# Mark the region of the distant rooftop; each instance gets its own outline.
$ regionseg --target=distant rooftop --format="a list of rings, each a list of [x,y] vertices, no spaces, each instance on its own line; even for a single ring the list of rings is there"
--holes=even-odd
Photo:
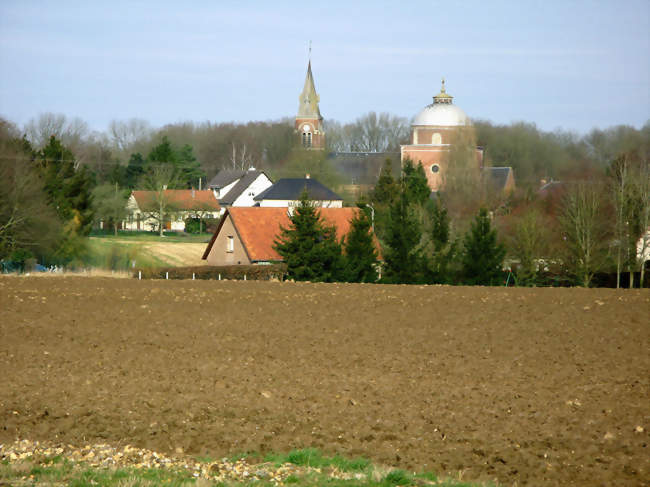
[[[271,200],[299,200],[303,190],[306,190],[311,200],[327,201],[336,200],[341,200],[343,198],[316,180],[308,178],[286,178],[279,180],[270,187],[255,197],[254,201]]]

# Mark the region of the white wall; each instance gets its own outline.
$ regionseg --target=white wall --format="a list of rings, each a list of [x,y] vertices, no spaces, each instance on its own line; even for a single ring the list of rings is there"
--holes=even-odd
[[[250,207],[255,206],[256,203],[253,198],[271,186],[273,184],[269,178],[265,174],[261,173],[237,199],[232,204],[233,207]]]

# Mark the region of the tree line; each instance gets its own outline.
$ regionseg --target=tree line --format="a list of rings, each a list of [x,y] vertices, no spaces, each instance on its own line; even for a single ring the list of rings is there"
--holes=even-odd
[[[400,178],[394,179],[389,165],[380,172],[375,188],[358,202],[368,213],[382,246],[385,280],[423,282],[469,282],[461,258],[466,255],[465,236],[470,233],[482,208],[506,253],[506,262],[513,262],[514,276],[520,283],[544,284],[547,271],[568,281],[589,285],[598,271],[615,270],[620,285],[622,273],[644,272],[636,256],[638,243],[647,225],[647,168],[650,151],[650,122],[640,129],[622,126],[597,131],[581,136],[565,132],[542,132],[534,124],[516,123],[504,126],[478,120],[467,137],[455,144],[448,161],[450,168],[446,189],[431,201],[418,164],[404,164]],[[0,120],[0,258],[29,256],[48,263],[69,263],[83,253],[83,238],[97,220],[117,222],[125,217],[125,201],[131,189],[192,188],[204,183],[219,170],[254,166],[267,170],[272,177],[300,177],[307,173],[335,190],[342,179],[328,163],[326,151],[296,151],[292,120],[243,124],[179,123],[155,129],[140,119],[112,123],[105,134],[91,133],[83,121],[45,113],[20,129],[8,121]],[[347,125],[329,123],[330,148],[342,150],[391,150],[408,140],[408,122],[398,117],[370,113]],[[487,165],[514,167],[518,190],[510,195],[497,195],[486,189],[485,181],[466,169],[474,160],[473,152],[476,145],[484,146]],[[570,262],[580,264],[581,269],[555,271]],[[404,265],[419,272],[400,271],[391,261]],[[539,192],[542,182],[549,182],[549,191]]]

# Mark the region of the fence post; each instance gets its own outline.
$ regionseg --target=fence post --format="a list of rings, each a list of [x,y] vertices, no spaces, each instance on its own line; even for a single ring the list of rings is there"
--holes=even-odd
[[[195,273],[193,273],[192,276],[192,280],[195,280]]]
[[[138,274],[138,279],[141,280],[141,271],[139,271]]]
[[[245,273],[244,275],[244,281],[248,280],[247,279],[247,277]]]
[[[219,282],[221,279],[221,275],[219,272],[218,277]]]
[[[168,279],[168,273],[169,275],[168,271],[166,271],[166,275],[165,279]]]

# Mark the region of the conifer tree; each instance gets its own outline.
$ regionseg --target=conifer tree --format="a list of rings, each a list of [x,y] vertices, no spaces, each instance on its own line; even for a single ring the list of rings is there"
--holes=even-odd
[[[389,204],[394,200],[398,192],[398,186],[392,174],[392,163],[390,158],[387,158],[383,166],[380,171],[379,177],[372,193],[372,198],[373,202],[380,205]]]
[[[496,229],[492,229],[488,212],[485,208],[481,208],[465,237],[462,258],[463,275],[466,283],[473,285],[492,285],[498,283],[502,272],[502,265],[506,251],[504,246],[497,241]]]
[[[346,239],[344,247],[345,251],[345,280],[349,282],[363,282],[368,283],[377,281],[377,272],[376,267],[378,263],[378,256],[371,230],[371,222],[366,212],[360,209],[357,214],[351,221],[351,227]]]
[[[435,283],[450,283],[452,279],[451,273],[452,273],[451,267],[456,257],[457,249],[456,242],[452,241],[450,237],[450,221],[447,209],[440,200],[434,200],[431,204],[430,208],[431,216],[431,242],[433,254],[429,262],[430,280]]]
[[[405,159],[402,170],[402,176],[403,182],[406,188],[406,194],[409,202],[420,205],[424,205],[427,201],[431,192],[426,177],[422,164],[420,162],[416,167],[411,159]]]
[[[390,218],[386,239],[387,247],[384,252],[385,268],[384,281],[392,283],[415,283],[422,282],[424,266],[420,244],[422,233],[421,226],[413,207],[409,203],[404,184],[399,196],[390,206]]]
[[[341,280],[344,270],[344,263],[340,244],[336,239],[336,229],[323,223],[319,210],[310,202],[306,191],[303,191],[299,202],[290,218],[290,224],[287,228],[281,227],[281,233],[274,242],[274,248],[282,257],[287,266],[288,277],[299,281],[330,282]]]

